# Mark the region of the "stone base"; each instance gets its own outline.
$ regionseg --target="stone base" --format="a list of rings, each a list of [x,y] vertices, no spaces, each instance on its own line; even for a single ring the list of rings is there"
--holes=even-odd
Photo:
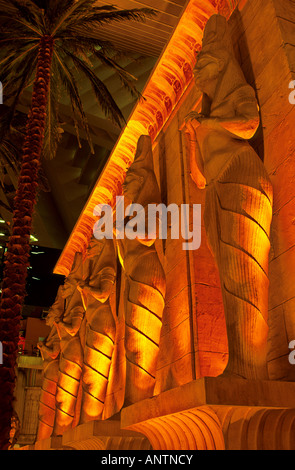
[[[23,447],[19,450],[131,450],[151,450],[152,448],[147,438],[143,435],[135,431],[121,429],[120,421],[106,420],[108,421],[90,421],[67,431],[61,436],[53,437],[36,442],[34,446],[29,446]]]
[[[148,438],[154,450],[277,450],[295,450],[295,383],[264,381],[252,381],[219,377],[215,378],[203,378],[134,405],[122,410],[121,417],[121,427],[142,433]]]
[[[125,408],[121,412],[121,420],[91,421],[68,431],[62,436],[40,441],[33,446],[26,447],[37,450],[61,449],[82,450],[295,450],[295,382],[252,381],[218,377],[200,379]]]

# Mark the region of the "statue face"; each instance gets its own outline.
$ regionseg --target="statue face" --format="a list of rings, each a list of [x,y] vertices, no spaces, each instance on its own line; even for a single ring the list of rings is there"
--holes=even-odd
[[[200,91],[205,92],[208,84],[212,84],[213,81],[217,81],[220,71],[218,60],[213,57],[206,54],[202,55],[201,53],[194,69],[194,73],[195,81],[197,87]]]

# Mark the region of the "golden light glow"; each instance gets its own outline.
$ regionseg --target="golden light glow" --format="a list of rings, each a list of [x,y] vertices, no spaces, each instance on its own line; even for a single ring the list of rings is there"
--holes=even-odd
[[[196,59],[196,52],[200,50],[203,31],[208,18],[213,14],[218,12],[229,17],[239,0],[190,0],[165,50],[159,59],[149,80],[142,94],[145,99],[140,101],[135,107],[126,126],[122,132],[111,154],[107,163],[90,196],[55,267],[54,272],[67,276],[71,267],[75,253],[87,248],[97,217],[93,216],[93,210],[97,204],[108,204],[114,206],[116,196],[120,195],[126,172],[133,160],[138,139],[142,134],[150,136],[153,142],[171,115],[175,107],[191,82],[193,77],[193,70]]]

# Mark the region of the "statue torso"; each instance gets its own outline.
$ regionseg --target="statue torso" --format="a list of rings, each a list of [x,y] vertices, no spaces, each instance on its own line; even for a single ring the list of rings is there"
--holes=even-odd
[[[216,179],[229,162],[233,156],[245,149],[249,149],[250,146],[248,142],[235,136],[231,133],[221,127],[218,129],[213,129],[205,125],[207,124],[201,124],[196,130],[197,140],[204,164],[204,173],[207,183]],[[227,118],[230,120],[235,114],[235,95],[233,94],[226,100],[212,107],[210,115],[210,119],[219,118]]]

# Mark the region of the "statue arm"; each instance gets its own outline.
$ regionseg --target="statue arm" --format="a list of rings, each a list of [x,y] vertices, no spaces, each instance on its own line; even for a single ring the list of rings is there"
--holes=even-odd
[[[52,359],[56,359],[60,351],[60,347],[58,342],[54,342],[53,345],[53,347],[49,347],[47,346],[43,343],[38,343],[38,345],[37,345],[41,352],[41,354],[44,352],[48,354],[48,356],[52,358]]]
[[[200,118],[200,123],[205,127],[217,130],[223,129],[238,137],[242,139],[247,140],[251,139],[257,131],[259,124],[259,118],[258,113],[254,116],[253,109],[253,105],[245,104],[240,107],[240,114],[232,118]]]
[[[57,326],[58,330],[60,327],[64,329],[66,332],[72,336],[75,336],[79,329],[80,328],[83,317],[80,315],[73,315],[71,323],[67,323],[62,321],[58,321]]]
[[[98,277],[98,281],[97,285],[92,286],[91,283],[83,285],[82,289],[84,293],[92,295],[95,299],[103,303],[107,301],[111,293],[115,280],[116,274],[113,268],[104,268],[100,273]]]
[[[193,180],[199,189],[204,189],[206,185],[206,180],[204,176],[204,165],[197,139],[196,133],[195,129],[190,120],[187,121],[185,135],[186,138],[190,161],[190,175]]]
[[[98,289],[97,287],[85,286],[83,290],[86,293],[91,295],[97,300],[98,300],[103,303],[107,301],[111,292],[114,282],[108,281],[110,280],[106,280],[102,282],[100,287]]]
[[[252,138],[256,132],[259,126],[259,109],[255,97],[251,93],[242,95],[236,97],[233,102],[234,113],[233,117],[228,118],[214,117],[212,116],[207,118],[202,116],[194,118],[204,127],[219,130],[225,130],[239,138],[246,140],[248,140]]]

